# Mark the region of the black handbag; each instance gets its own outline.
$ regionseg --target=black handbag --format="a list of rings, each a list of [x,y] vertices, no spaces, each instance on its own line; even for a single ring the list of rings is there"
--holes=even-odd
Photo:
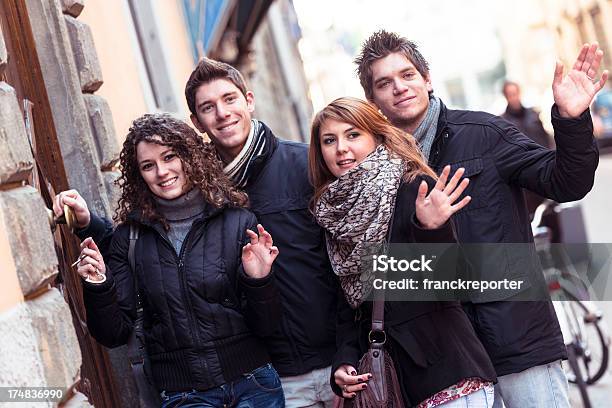
[[[143,325],[144,317],[142,304],[135,267],[135,257],[134,253],[135,245],[139,235],[139,229],[137,225],[131,223],[130,228],[128,256],[131,270],[134,278],[134,286],[137,297],[137,315],[133,329],[128,339],[128,357],[138,392],[139,398],[140,406],[144,408],[158,408],[161,404],[161,396],[151,380],[151,375],[146,372],[150,369],[150,362],[146,350]]]

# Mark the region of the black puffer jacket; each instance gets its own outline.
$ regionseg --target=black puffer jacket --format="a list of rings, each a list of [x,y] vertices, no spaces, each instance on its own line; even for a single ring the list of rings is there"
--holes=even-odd
[[[158,390],[179,391],[195,389],[204,390],[223,384],[270,361],[265,345],[259,337],[270,334],[276,329],[280,316],[280,300],[273,273],[262,279],[254,279],[247,276],[242,269],[241,250],[247,239],[245,232],[247,228],[255,230],[257,222],[253,214],[246,210],[234,208],[215,209],[208,205],[203,217],[195,221],[185,239],[181,253],[177,255],[160,224],[140,224],[140,235],[135,248],[136,272],[143,301],[145,338],[153,376]],[[125,223],[116,229],[106,259],[108,281],[99,285],[84,283],[84,296],[89,330],[98,341],[108,347],[115,347],[126,343],[135,319],[136,299],[133,276],[128,262],[129,226]],[[81,236],[93,231],[81,231]]]
[[[470,204],[453,216],[459,243],[532,243],[533,239],[522,191],[522,187],[559,202],[578,200],[585,196],[593,186],[595,170],[598,164],[598,152],[593,136],[592,122],[588,109],[577,119],[561,119],[556,106],[552,110],[552,122],[555,132],[556,151],[546,149],[526,137],[513,125],[499,117],[487,113],[448,109],[442,106],[429,164],[439,174],[447,163],[452,166],[451,175],[459,166],[466,169],[464,176],[471,180],[464,194],[472,197]],[[466,310],[499,375],[514,373],[559,359],[565,358],[566,352],[559,325],[551,302],[499,302],[495,292],[490,296],[482,296],[466,306]],[[518,279],[529,283],[533,276],[528,276],[525,271],[539,269],[539,261],[534,251],[527,257],[525,251],[513,251],[508,245],[487,246],[483,276],[489,279]]]

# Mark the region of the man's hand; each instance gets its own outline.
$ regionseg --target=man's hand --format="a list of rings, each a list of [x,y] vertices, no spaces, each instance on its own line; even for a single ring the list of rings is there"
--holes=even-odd
[[[596,93],[604,87],[608,77],[608,71],[606,70],[602,73],[601,77],[598,81],[596,77],[603,55],[603,51],[598,49],[598,43],[584,44],[577,59],[569,73],[564,78],[563,73],[563,65],[559,62],[557,62],[552,85],[554,100],[557,105],[560,115],[565,118],[575,118],[580,116],[590,105]]]
[[[273,240],[270,234],[265,230],[261,224],[257,224],[258,234],[248,229],[247,234],[251,240],[243,247],[242,254],[242,262],[245,273],[252,278],[262,278],[266,276],[270,273],[272,263],[276,258],[279,252],[278,248],[273,245]]]
[[[64,212],[64,205],[69,205],[74,211],[77,224],[74,226],[78,229],[86,228],[89,224],[91,219],[87,204],[83,198],[80,195],[77,190],[66,190],[56,195],[53,201],[53,211],[56,216],[61,216]]]

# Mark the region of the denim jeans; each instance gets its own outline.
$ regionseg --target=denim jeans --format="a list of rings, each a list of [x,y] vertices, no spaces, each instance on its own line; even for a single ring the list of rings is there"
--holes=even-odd
[[[455,400],[442,404],[437,407],[441,408],[492,408],[494,403],[494,386],[487,386],[477,391],[467,395]]]
[[[530,368],[521,372],[498,377],[498,383],[495,387],[495,399],[494,408],[501,408],[505,406],[507,408],[569,408],[568,383],[560,361],[556,361],[551,363]]]
[[[250,373],[246,374],[240,379],[205,391],[169,392],[162,392],[162,408],[187,407],[193,408],[197,407],[204,408],[230,407],[235,408],[285,408],[283,392],[278,374],[270,363],[254,370]]]
[[[316,369],[304,374],[295,376],[282,377],[281,380],[286,400],[287,408],[329,408],[333,407],[334,395],[330,385],[331,366],[319,369]]]

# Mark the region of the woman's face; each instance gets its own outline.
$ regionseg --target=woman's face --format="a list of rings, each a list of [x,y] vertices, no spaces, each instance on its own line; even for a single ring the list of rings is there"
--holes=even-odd
[[[376,149],[377,143],[375,136],[364,130],[357,128],[350,123],[329,119],[322,123],[320,130],[320,143],[323,159],[329,170],[335,177],[339,177],[343,175],[363,161],[368,155]]]
[[[183,167],[182,162],[176,153],[168,146],[142,141],[136,146],[136,155],[140,173],[152,193],[158,197],[169,200],[177,198],[183,195],[186,191],[187,180]]]

